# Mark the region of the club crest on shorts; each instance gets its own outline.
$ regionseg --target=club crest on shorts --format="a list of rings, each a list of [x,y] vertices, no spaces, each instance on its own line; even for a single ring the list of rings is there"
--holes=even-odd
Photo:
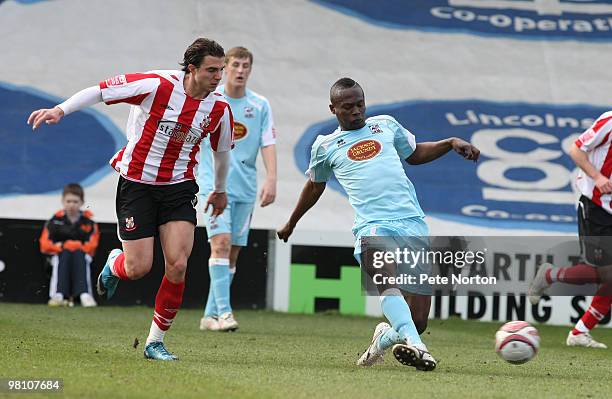
[[[198,198],[196,194],[193,199],[192,198],[191,203],[194,209],[195,209],[198,203]]]
[[[381,152],[382,148],[382,144],[375,140],[363,140],[358,142],[350,147],[347,151],[347,157],[353,161],[363,161],[371,159],[377,156]]]
[[[136,228],[136,226],[134,222],[134,218],[132,217],[128,217],[130,218],[125,218],[125,230],[128,231],[134,231]]]

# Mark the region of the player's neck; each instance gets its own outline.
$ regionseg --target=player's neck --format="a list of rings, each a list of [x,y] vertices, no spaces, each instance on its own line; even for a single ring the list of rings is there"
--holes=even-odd
[[[191,74],[185,74],[183,81],[183,86],[187,95],[192,98],[201,100],[207,97],[211,92],[205,88],[198,87],[195,82],[192,78]]]
[[[80,211],[75,212],[77,213],[72,213],[66,212],[66,216],[71,223],[73,224],[78,221],[78,220],[80,216]]]
[[[224,87],[224,94],[228,97],[238,99],[244,97],[246,94],[246,85],[236,86],[226,83]]]

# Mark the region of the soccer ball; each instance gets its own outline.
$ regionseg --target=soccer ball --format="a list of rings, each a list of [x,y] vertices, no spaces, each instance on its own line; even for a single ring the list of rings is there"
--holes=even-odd
[[[537,353],[539,349],[540,339],[537,329],[532,326],[528,323],[524,321],[513,321],[505,324],[497,331],[495,336],[496,342],[495,349],[498,355],[507,362],[514,364],[522,364],[532,359]]]

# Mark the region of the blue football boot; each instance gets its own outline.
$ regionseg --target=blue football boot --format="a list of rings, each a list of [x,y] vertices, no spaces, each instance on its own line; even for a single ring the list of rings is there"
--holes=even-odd
[[[96,288],[98,294],[102,297],[106,294],[106,299],[110,299],[114,294],[120,279],[112,273],[111,266],[115,260],[122,252],[120,249],[113,249],[110,253],[107,259],[106,263],[98,277],[97,282]]]
[[[147,345],[144,350],[144,356],[146,359],[168,361],[173,361],[178,360],[178,357],[174,355],[167,351],[163,343],[164,342],[156,341],[157,342],[152,342]]]

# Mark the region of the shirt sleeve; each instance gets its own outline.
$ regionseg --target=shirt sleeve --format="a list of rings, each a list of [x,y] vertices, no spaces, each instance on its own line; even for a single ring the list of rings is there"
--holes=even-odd
[[[139,105],[150,95],[155,91],[160,84],[161,80],[160,75],[149,73],[136,73],[132,74],[120,75],[104,80],[99,83],[103,101],[108,105],[119,103],[126,103],[134,105]]]
[[[260,147],[265,147],[271,145],[276,144],[276,130],[274,126],[272,111],[268,101],[266,101],[263,108],[262,127],[262,131]]]
[[[310,179],[312,181],[316,183],[327,182],[330,178],[333,172],[332,168],[327,159],[326,149],[320,145],[318,138],[313,144],[311,152],[311,156],[308,170],[306,172]]]
[[[413,153],[416,148],[416,141],[415,137],[411,132],[406,129],[398,122],[395,119],[391,118],[389,124],[394,133],[394,146],[402,159],[406,159]]]
[[[585,152],[589,152],[598,147],[610,141],[610,134],[612,130],[612,111],[605,113],[598,118],[591,127],[581,134],[575,142],[575,145],[581,150]]]
[[[230,106],[226,105],[223,109],[223,113],[216,127],[210,135],[210,141],[213,152],[222,152],[229,151],[234,148],[234,121],[232,112]]]

